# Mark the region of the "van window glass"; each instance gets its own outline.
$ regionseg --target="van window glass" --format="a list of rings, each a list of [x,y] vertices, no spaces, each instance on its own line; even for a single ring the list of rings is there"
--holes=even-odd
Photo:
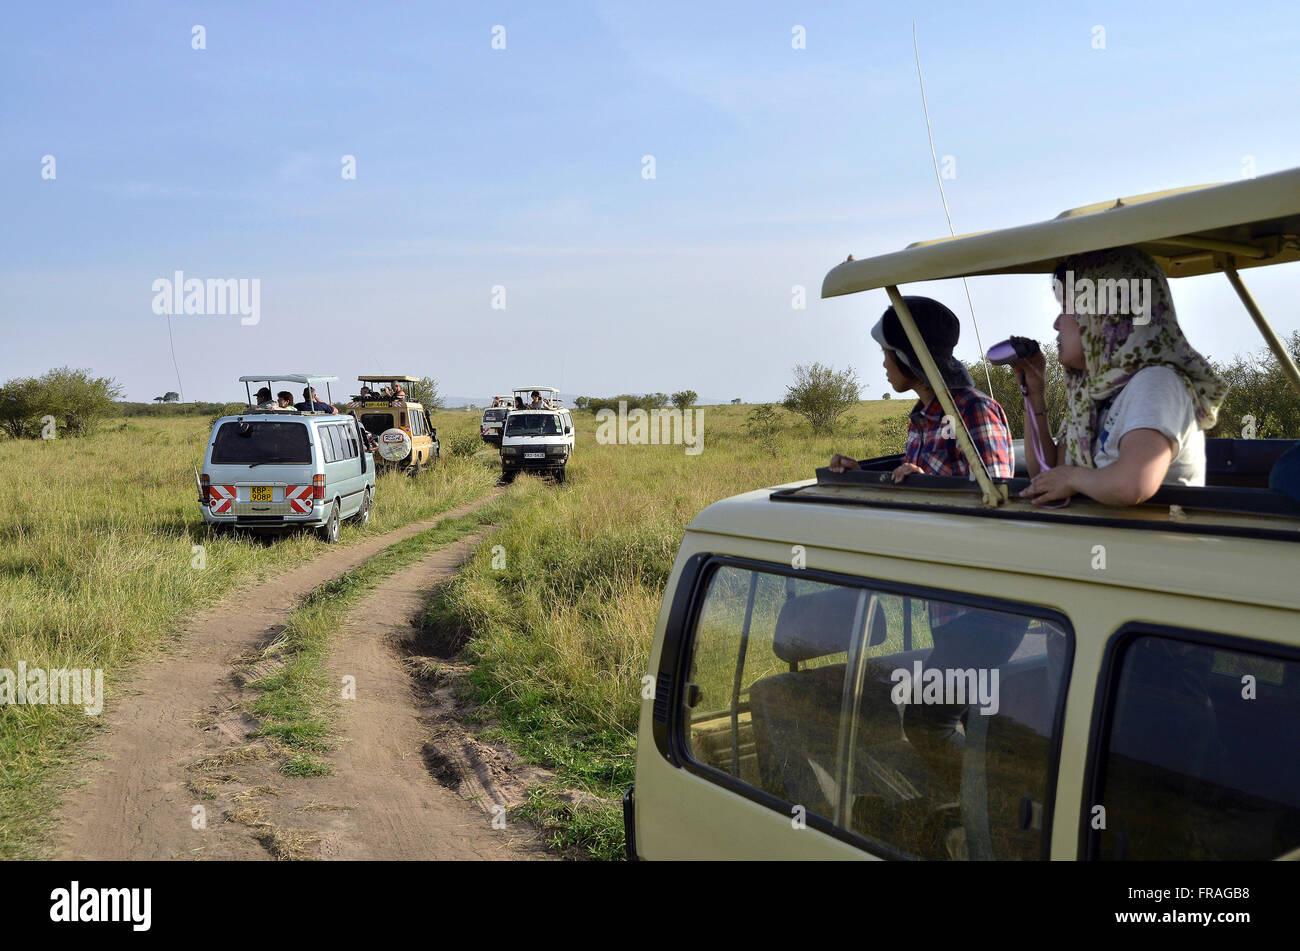
[[[215,437],[212,453],[212,463],[222,465],[281,464],[309,464],[312,460],[307,426],[298,422],[281,422],[233,421],[222,424]]]
[[[896,853],[924,859],[1034,859],[1042,856],[1059,693],[1068,656],[1068,636],[1056,623],[1032,617],[802,578],[795,574],[722,565],[712,574],[697,615],[682,717],[685,747],[694,761],[775,797],[793,817],[795,806]]]
[[[509,412],[505,409],[497,408],[499,409],[489,409],[484,412],[483,422],[498,422],[504,419]]]
[[[357,429],[355,425],[350,425],[345,428],[345,434],[348,442],[349,454],[349,458],[358,458],[360,454],[360,444]]]
[[[392,415],[388,413],[369,413],[361,415],[360,422],[366,430],[375,435],[380,435],[384,432],[394,427]]]
[[[1098,804],[1104,808],[1105,829],[1091,830],[1091,815],[1085,813],[1093,854],[1100,859],[1271,860],[1300,848],[1300,756],[1296,756],[1296,738],[1300,733],[1300,662],[1270,656],[1264,644],[1258,652],[1193,642],[1170,636],[1143,635],[1124,648],[1115,689],[1108,707],[1109,739],[1098,760]]]
[[[422,425],[421,413],[417,410],[412,410],[410,413],[410,428],[412,437],[423,435],[424,431]]]
[[[516,413],[510,415],[506,421],[504,434],[508,436],[536,436],[557,435],[562,434],[558,415],[552,414],[542,414]]]

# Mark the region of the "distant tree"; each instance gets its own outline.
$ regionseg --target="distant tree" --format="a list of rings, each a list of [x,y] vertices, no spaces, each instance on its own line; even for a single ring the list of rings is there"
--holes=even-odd
[[[741,405],[742,401],[741,398],[734,398],[730,401],[732,405]]]
[[[583,410],[587,409],[592,398],[584,396],[575,397],[574,406],[576,409]]]
[[[769,404],[763,404],[753,408],[745,424],[745,428],[748,434],[758,439],[764,450],[775,459],[779,453],[779,446],[777,438],[776,429],[779,417],[775,409]]]
[[[41,388],[37,380],[30,378],[12,379],[0,386],[0,431],[13,438],[21,438],[38,435],[39,431],[39,420],[42,415]]]
[[[445,398],[440,395],[436,381],[432,377],[426,376],[417,382],[411,383],[406,387],[408,396],[411,401],[421,403],[428,410],[444,409]]]
[[[643,408],[661,408],[671,405],[671,399],[668,394],[656,392],[647,394],[642,398]]]
[[[160,404],[166,401],[166,396],[158,396],[153,398],[153,402]]]
[[[859,400],[860,385],[854,369],[850,366],[841,372],[815,362],[809,365],[795,365],[795,382],[788,388],[782,404],[788,410],[807,419],[816,434],[831,432],[838,418]]]
[[[698,399],[698,395],[695,391],[687,389],[672,394],[671,399],[673,406],[679,409],[684,410],[694,405]]]
[[[891,399],[891,394],[888,392],[884,392],[880,399],[887,400]]]
[[[170,403],[180,402],[180,393],[173,391],[168,391],[162,398],[163,402]]]
[[[1235,357],[1231,363],[1215,367],[1231,388],[1220,410],[1217,425],[1207,436],[1241,438],[1253,421],[1253,433],[1256,438],[1300,438],[1300,396],[1294,390],[1275,356],[1265,347],[1255,353]],[[1285,343],[1294,360],[1300,362],[1300,331],[1292,331]]]

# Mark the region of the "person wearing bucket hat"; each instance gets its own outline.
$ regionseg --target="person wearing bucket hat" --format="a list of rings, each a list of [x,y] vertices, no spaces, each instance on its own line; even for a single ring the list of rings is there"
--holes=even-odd
[[[935,393],[927,381],[923,368],[895,311],[890,306],[870,332],[884,350],[884,365],[889,382],[896,392],[915,391],[919,400],[910,415],[903,463],[892,472],[895,483],[914,473],[949,476],[970,476],[970,468]],[[1014,457],[1006,414],[996,400],[976,389],[967,368],[953,354],[961,333],[957,317],[940,302],[927,297],[909,296],[903,298],[929,351],[990,477],[1011,478],[1014,471]],[[857,460],[836,453],[828,467],[835,473],[860,467]]]

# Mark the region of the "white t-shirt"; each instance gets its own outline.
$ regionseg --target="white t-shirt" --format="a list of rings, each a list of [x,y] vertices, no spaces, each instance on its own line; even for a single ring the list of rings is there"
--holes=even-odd
[[[1106,414],[1093,447],[1095,466],[1102,468],[1119,460],[1121,438],[1134,429],[1151,429],[1162,433],[1178,446],[1163,482],[1167,484],[1179,483],[1191,486],[1205,486],[1205,435],[1196,422],[1194,404],[1185,384],[1177,372],[1166,366],[1149,366],[1137,372],[1115,398]]]

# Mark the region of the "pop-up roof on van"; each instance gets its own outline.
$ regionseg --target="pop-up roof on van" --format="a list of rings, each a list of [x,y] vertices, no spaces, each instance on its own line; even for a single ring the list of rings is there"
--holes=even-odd
[[[326,385],[327,399],[331,399],[329,392],[329,384],[340,379],[336,376],[296,372],[281,372],[275,373],[250,374],[238,377],[239,381],[246,384],[247,405],[254,406],[250,383],[266,383],[269,388],[272,383],[296,383],[310,386],[314,389],[320,384]]]
[[[1239,269],[1300,261],[1300,168],[1240,182],[1147,194],[1068,210],[1050,221],[990,232],[916,243],[903,250],[858,261],[851,258],[827,272],[822,289],[823,299],[884,287],[945,413],[955,421],[954,432],[987,505],[999,506],[1008,500],[1007,487],[994,485],[976,452],[964,424],[898,289],[898,284],[991,274],[1051,272],[1062,259],[1085,252],[1132,245],[1149,252],[1171,278],[1223,271],[1297,392],[1300,393],[1300,371],[1237,274]]]

